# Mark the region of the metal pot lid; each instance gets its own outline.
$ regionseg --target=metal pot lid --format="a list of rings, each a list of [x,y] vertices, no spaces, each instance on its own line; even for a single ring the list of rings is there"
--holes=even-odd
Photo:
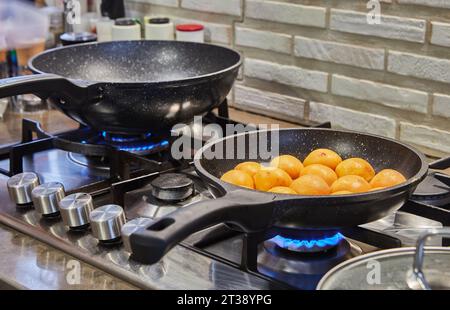
[[[416,248],[403,248],[384,250],[367,254],[354,258],[343,263],[330,270],[322,279],[318,284],[317,289],[324,290],[392,290],[415,289],[450,289],[450,248],[438,247],[425,247],[425,243],[430,237],[438,235],[450,236],[450,228],[443,228],[430,230],[425,233],[418,239]]]

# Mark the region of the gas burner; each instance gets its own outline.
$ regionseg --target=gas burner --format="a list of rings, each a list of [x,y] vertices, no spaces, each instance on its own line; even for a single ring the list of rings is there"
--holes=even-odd
[[[93,136],[91,139],[87,139],[81,140],[81,143],[86,144],[108,145],[113,147],[119,150],[128,152],[133,153],[139,155],[147,155],[153,153],[159,152],[168,148],[169,146],[169,141],[162,136],[155,136],[150,133],[133,135],[123,134],[116,134],[103,132],[98,135]]]
[[[109,170],[110,166],[109,156],[107,150],[110,147],[122,151],[138,155],[143,156],[159,153],[168,149],[170,144],[165,135],[153,135],[149,133],[145,134],[130,135],[124,134],[115,134],[104,132],[94,132],[86,128],[82,128],[73,134],[66,135],[64,138],[69,144],[73,144],[78,146],[71,146],[68,150],[70,151],[68,156],[70,160],[82,166],[103,170]]]
[[[414,193],[413,192],[412,200],[418,201],[432,205],[437,206],[445,206],[450,204],[450,187],[445,184],[439,180],[435,176],[435,172],[430,172],[424,180],[418,186]]]
[[[180,201],[186,199],[191,196],[194,192],[194,184],[193,180],[184,174],[176,173],[167,173],[161,175],[151,182],[152,188],[152,194],[155,198],[166,201]]]
[[[92,156],[105,156],[108,148],[111,147],[118,150],[136,154],[139,155],[147,155],[157,153],[168,149],[170,143],[169,141],[170,133],[154,134],[149,133],[141,134],[120,134],[104,132],[98,132],[88,128],[82,128],[57,136],[57,147],[72,152]],[[45,132],[40,135],[47,135]]]
[[[102,132],[101,135],[103,138],[105,143],[119,150],[128,152],[140,155],[149,155],[147,154],[158,152],[165,149],[169,146],[169,141],[166,139],[159,139],[150,133],[135,135],[112,134],[106,132]]]
[[[94,169],[104,170],[106,171],[110,169],[110,166],[108,158],[101,156],[90,156],[72,152],[68,152],[68,159],[79,165]]]
[[[416,246],[416,241],[425,230],[432,229],[441,228],[444,226],[441,222],[424,217],[400,211],[399,211],[377,221],[362,225],[362,227],[376,231],[380,231],[387,233],[395,234],[402,242],[403,246]],[[442,244],[442,238],[434,238],[427,243],[430,245],[434,245],[438,246]]]
[[[334,245],[325,250],[319,252],[303,251],[301,252],[280,247],[278,237],[273,238],[264,242],[262,250],[258,256],[258,271],[263,274],[282,281],[298,288],[305,289],[314,289],[317,283],[326,272],[335,266],[344,261],[362,254],[363,250],[357,245],[347,240],[338,232],[327,241],[323,241]],[[305,244],[301,248],[307,248],[306,244],[318,246],[321,242],[317,240],[305,242],[304,240],[299,243]],[[291,249],[293,241],[287,241],[282,237],[282,245],[288,245]]]
[[[153,135],[150,133],[143,134],[137,135],[133,135],[113,134],[105,132],[102,132],[102,135],[105,140],[111,143],[123,143],[138,142],[147,140]]]
[[[343,234],[335,231],[301,231],[303,232],[296,233],[294,237],[290,235],[278,235],[268,241],[275,243],[279,248],[286,250],[299,253],[309,253],[324,252],[338,246],[340,242],[344,240]]]

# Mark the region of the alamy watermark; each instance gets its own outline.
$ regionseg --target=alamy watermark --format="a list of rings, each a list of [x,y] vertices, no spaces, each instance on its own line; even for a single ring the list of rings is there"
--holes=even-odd
[[[81,4],[79,1],[75,0],[65,0],[64,2],[66,14],[66,22],[70,25],[77,25],[81,24]]]
[[[193,158],[192,149],[199,150],[204,143],[214,142],[214,147],[207,147],[201,155],[206,159],[226,159],[267,160],[279,155],[279,126],[276,124],[250,124],[246,125],[240,124],[228,124],[223,128],[217,124],[209,124],[203,125],[203,120],[201,116],[196,116],[193,123],[189,125],[185,124],[179,124],[174,126],[172,130],[172,135],[177,137],[173,142],[171,146],[171,154],[174,159],[184,159],[189,160]],[[257,133],[254,128],[258,128]]]
[[[367,23],[370,25],[377,25],[381,24],[381,5],[379,0],[369,0],[366,6],[369,11],[367,14]]]
[[[369,285],[380,285],[381,283],[381,264],[376,260],[371,260],[367,262],[366,268],[369,270],[366,276],[366,280]]]
[[[79,285],[81,282],[81,264],[78,260],[74,260],[72,259],[67,262],[66,267],[66,282],[70,285]]]

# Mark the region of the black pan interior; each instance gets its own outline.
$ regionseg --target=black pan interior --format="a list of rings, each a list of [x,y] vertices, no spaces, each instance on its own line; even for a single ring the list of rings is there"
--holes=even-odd
[[[411,178],[417,174],[422,167],[422,161],[419,155],[409,147],[392,140],[376,136],[360,134],[352,132],[328,130],[324,129],[299,129],[291,130],[287,129],[279,131],[279,144],[280,154],[289,154],[298,158],[303,161],[308,154],[315,149],[320,148],[327,148],[335,151],[344,159],[355,157],[360,157],[366,159],[374,168],[376,172],[386,168],[395,169],[399,171],[407,178]],[[200,162],[202,167],[209,173],[218,179],[227,171],[234,168],[238,163],[249,160],[263,162],[269,162],[260,158],[249,157],[249,149],[255,150],[251,146],[249,137],[255,137],[258,133],[252,133],[240,137],[245,137],[245,158],[237,159],[209,159],[203,158]],[[226,151],[230,144],[224,144],[224,154]],[[232,138],[236,144],[239,138]],[[271,136],[267,135],[270,141]],[[211,149],[215,150],[215,146]]]
[[[72,79],[102,82],[132,83],[147,82],[151,83],[175,81],[193,78],[218,72],[229,68],[238,64],[240,60],[239,54],[229,49],[213,45],[172,41],[119,41],[117,42],[110,42],[72,46],[57,49],[41,54],[32,60],[31,66],[34,71],[41,73],[51,73]]]

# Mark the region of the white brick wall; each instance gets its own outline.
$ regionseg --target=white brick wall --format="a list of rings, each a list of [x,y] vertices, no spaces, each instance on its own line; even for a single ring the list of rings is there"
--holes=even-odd
[[[446,0],[398,0],[398,3],[403,4],[409,4],[422,5],[431,7],[444,8],[450,8],[450,1]]]
[[[261,31],[249,28],[235,27],[235,41],[236,45],[251,47],[283,53],[290,54],[291,52],[292,41],[292,37],[286,34],[278,33],[267,31]]]
[[[283,23],[307,26],[318,27],[324,28],[326,25],[326,9],[321,7],[300,5],[273,1],[251,0],[246,0],[245,16],[250,18],[266,20]]]
[[[314,102],[310,102],[310,119],[314,121],[319,121],[329,120],[334,125],[346,129],[359,131],[377,134],[389,137],[395,137],[395,129],[396,125],[394,120],[390,118],[373,114],[366,113],[340,107]]]
[[[400,122],[400,139],[406,142],[426,147],[444,152],[450,153],[450,132],[446,131],[440,130],[426,126],[413,124],[405,122]]]
[[[423,43],[425,41],[426,25],[426,21],[424,20],[392,16],[382,15],[380,24],[374,24],[372,25],[367,22],[367,13],[361,13],[353,11],[332,9],[331,12],[330,29],[343,32],[366,35],[392,39]]]
[[[323,92],[327,92],[328,74],[323,72],[304,69],[294,66],[288,66],[266,61],[249,58],[245,58],[244,73],[245,76],[279,83],[316,91]]]
[[[368,0],[337,1],[285,0],[125,0],[129,12],[135,12],[137,16],[148,14],[171,16],[175,23],[188,23],[199,22],[205,25],[205,41],[242,49],[245,60],[239,74],[240,85],[236,86],[236,107],[289,120],[302,118],[303,113],[317,121],[330,120],[334,125],[350,129],[372,132],[406,140],[409,134],[416,144],[439,150],[446,140],[435,140],[450,135],[450,122],[446,122],[444,118],[450,119],[450,0],[384,0],[381,9],[382,17],[380,25],[369,25],[367,18],[370,9],[366,7]],[[293,94],[300,93],[302,98],[294,98],[276,93],[281,89]],[[352,105],[352,110],[338,105],[361,101],[362,105]],[[308,107],[311,100],[311,112]]]
[[[443,82],[450,83],[450,60],[425,56],[422,56],[414,54],[400,52],[390,51],[388,58],[388,71],[402,75]]]
[[[434,115],[442,117],[446,117],[450,118],[450,96],[442,94],[434,94],[433,99],[433,107],[432,111]]]
[[[384,49],[379,49],[360,47],[356,45],[344,44],[335,42],[312,39],[305,37],[296,36],[294,44],[294,52],[296,56],[336,63],[377,70],[384,70],[384,65],[385,53]]]
[[[430,40],[432,44],[443,46],[450,47],[450,23],[432,22],[432,33],[431,40]]]
[[[231,44],[232,38],[232,27],[229,25],[215,23],[207,22],[199,20],[185,19],[187,18],[171,17],[175,25],[185,23],[200,23],[205,27],[204,30],[205,41],[210,42],[216,43],[227,44],[227,45]]]
[[[289,96],[281,95],[276,93],[263,91],[254,88],[246,87],[242,85],[235,85],[235,96],[234,105],[243,109],[252,111],[256,111],[269,116],[280,115],[284,115],[290,118],[304,119],[305,100]]]
[[[374,102],[387,106],[407,110],[423,113],[427,113],[428,98],[428,94],[425,92],[404,88],[396,87],[380,83],[370,81],[351,78],[339,75],[333,75],[332,80],[332,93],[336,95]]]
[[[181,7],[183,8],[214,13],[233,15],[238,16],[242,16],[242,11],[241,0],[181,0]]]

